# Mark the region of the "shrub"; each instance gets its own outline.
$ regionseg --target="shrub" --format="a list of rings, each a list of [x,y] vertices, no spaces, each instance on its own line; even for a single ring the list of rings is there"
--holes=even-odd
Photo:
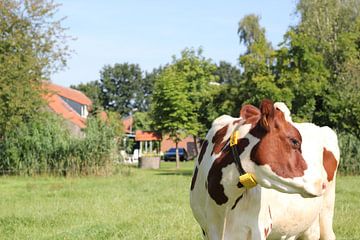
[[[47,173],[59,175],[98,174],[108,173],[111,169],[108,169],[117,156],[115,132],[114,127],[116,125],[101,120],[95,116],[88,119],[84,138],[76,138],[72,136],[67,129],[63,120],[51,113],[43,113],[36,118],[22,124],[6,134],[0,142],[0,173],[5,174],[12,174],[31,175]]]
[[[356,174],[360,174],[360,148],[359,150],[360,143],[360,139],[358,138],[354,135],[347,133],[341,133],[339,134],[338,135],[339,139],[340,151],[341,155],[340,156],[341,158],[339,168],[340,173],[345,174],[349,174],[353,175]]]

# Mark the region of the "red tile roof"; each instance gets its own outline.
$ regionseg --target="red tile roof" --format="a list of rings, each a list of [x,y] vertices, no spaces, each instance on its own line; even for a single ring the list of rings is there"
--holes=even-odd
[[[135,141],[161,141],[162,139],[162,137],[160,133],[149,131],[145,131],[137,130],[135,134]]]
[[[72,122],[81,128],[85,128],[86,126],[86,119],[81,117],[77,112],[76,112],[65,102],[57,95],[49,95],[45,97],[48,102],[48,105],[52,111],[53,110],[56,113],[62,116],[63,118]]]
[[[43,97],[48,103],[49,108],[56,113],[60,115],[65,119],[70,121],[76,125],[81,128],[86,128],[86,119],[82,117],[63,100],[60,96],[70,99],[83,105],[91,106],[92,103],[90,99],[85,96],[82,92],[69,88],[62,87],[48,82],[43,82],[43,88],[48,91]]]
[[[86,95],[79,91],[71,88],[68,88],[61,86],[48,82],[44,82],[43,87],[51,93],[53,93],[64,97],[74,101],[81,104],[89,106],[93,104],[92,103],[91,101]]]

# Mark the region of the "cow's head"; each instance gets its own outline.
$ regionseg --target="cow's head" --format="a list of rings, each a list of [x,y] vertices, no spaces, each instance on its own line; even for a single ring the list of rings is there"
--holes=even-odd
[[[300,133],[291,122],[287,121],[283,112],[279,109],[269,100],[265,100],[261,102],[260,109],[250,105],[245,105],[241,111],[241,116],[248,123],[252,125],[249,135],[250,134],[260,140],[251,151],[250,158],[254,168],[253,170],[257,180],[260,185],[267,188],[273,188],[282,192],[289,193],[298,193],[305,197],[309,197],[320,196],[324,191],[325,185],[323,182],[320,171],[314,175],[314,171],[309,171],[309,163],[306,162],[302,154],[302,137]]]

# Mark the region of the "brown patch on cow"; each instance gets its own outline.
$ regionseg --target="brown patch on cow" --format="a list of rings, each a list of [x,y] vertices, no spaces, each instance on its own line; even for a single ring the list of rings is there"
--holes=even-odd
[[[257,124],[260,119],[261,115],[261,113],[259,109],[251,105],[245,105],[241,108],[240,113],[240,117],[244,119],[245,119],[246,124],[251,124],[253,128],[256,124]]]
[[[242,199],[243,195],[242,195],[238,197],[235,202],[231,209],[232,210],[237,206],[238,202]]]
[[[196,166],[195,168],[192,179],[191,186],[191,190],[193,190],[196,182],[197,177],[198,169]]]
[[[270,206],[268,206],[269,213],[270,219],[272,219],[271,210],[270,211]]]
[[[254,147],[251,152],[251,159],[258,165],[269,165],[272,171],[279,176],[286,178],[300,177],[304,175],[304,171],[307,169],[307,165],[301,153],[301,143],[302,139],[300,133],[293,125],[286,121],[283,112],[275,108],[270,100],[264,100],[260,107],[261,117],[256,126],[249,132],[254,136],[259,138],[260,140]]]
[[[333,180],[337,168],[337,164],[338,164],[336,159],[332,152],[324,148],[323,151],[323,165],[327,174],[327,179],[329,182]]]
[[[257,138],[262,138],[266,133],[266,132],[258,123],[261,118],[261,113],[259,109],[251,105],[244,105],[241,110],[240,113],[241,118],[244,119],[246,124],[251,124],[251,127],[250,134]]]
[[[257,125],[253,128],[251,129],[249,133],[253,136],[259,139],[263,138],[265,136],[266,132],[267,131],[263,128],[258,124],[259,125]]]
[[[266,228],[264,229],[265,237],[266,239],[268,237],[269,229],[270,228]]]
[[[222,149],[223,149],[227,142],[228,141],[223,141],[228,129],[228,125],[225,125],[225,126],[218,130],[215,134],[212,139],[212,142],[214,145],[211,155],[220,153]]]
[[[207,149],[208,143],[208,142],[209,141],[205,140],[202,145],[201,149],[198,159],[199,166],[201,164],[203,157]]]
[[[221,184],[222,174],[222,169],[233,163],[234,163],[234,159],[232,155],[232,152],[228,144],[223,150],[220,155],[213,163],[209,171],[207,180],[208,184],[208,190],[209,194],[214,200],[218,205],[222,205],[228,201],[228,197],[225,194],[223,185]],[[244,150],[249,144],[249,140],[247,138],[243,138],[238,141],[237,148],[239,154],[241,154]]]

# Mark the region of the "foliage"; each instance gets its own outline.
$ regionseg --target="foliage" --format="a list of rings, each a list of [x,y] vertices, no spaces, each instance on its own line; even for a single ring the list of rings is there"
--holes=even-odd
[[[192,114],[194,108],[187,95],[187,83],[184,75],[178,73],[174,65],[170,65],[163,70],[156,80],[155,83],[152,101],[151,116],[153,120],[154,128],[163,132],[168,133],[175,142],[179,142],[185,133],[192,130],[192,125],[195,121],[195,120]]]
[[[101,99],[102,99],[103,106],[106,110],[117,111],[121,116],[128,115],[136,108],[139,111],[146,111],[149,94],[152,88],[152,83],[149,82],[153,79],[148,75],[143,79],[141,68],[136,64],[122,63],[124,64],[116,64],[113,66],[105,66],[100,73],[100,87],[102,95]]]
[[[345,174],[359,174],[360,172],[360,158],[359,160],[360,152],[359,148],[360,142],[360,141],[358,137],[354,135],[347,133],[342,133],[338,134],[340,148],[341,158],[339,168],[340,173]]]
[[[301,17],[301,21],[297,27],[297,31],[299,43],[307,45],[316,54],[323,60],[321,61],[327,72],[325,85],[314,107],[314,122],[326,125],[339,129],[341,131],[347,131],[360,134],[360,124],[358,114],[360,94],[358,90],[360,84],[359,78],[360,50],[359,46],[360,32],[360,0],[347,0],[343,1],[335,0],[326,1],[302,0],[297,4],[297,12]],[[312,70],[316,72],[316,67]]]
[[[115,126],[107,124],[95,117],[88,119],[84,138],[78,138],[72,137],[66,129],[65,123],[55,115],[45,112],[32,120],[19,126],[15,129],[7,134],[4,139],[0,144],[0,172],[3,174],[12,174],[33,175],[45,173],[52,173],[57,175],[80,174],[99,173],[107,168],[112,162],[112,158],[117,156],[112,156],[115,145],[114,138],[116,131]]]
[[[71,85],[70,87],[77,90],[81,91],[83,93],[88,97],[89,97],[92,102],[92,110],[96,112],[102,109],[103,104],[101,91],[100,84],[98,81],[91,81],[87,83],[81,83],[78,85]]]
[[[232,66],[231,64],[224,61],[220,61],[214,74],[218,77],[220,85],[215,85],[211,88],[215,91],[214,93],[212,101],[210,105],[208,105],[209,113],[213,113],[212,114],[208,121],[212,121],[216,118],[221,115],[226,114],[234,116],[239,116],[239,110],[243,101],[238,98],[241,94],[241,90],[240,88],[244,82],[243,76],[240,71],[236,66]],[[210,128],[211,126],[211,122],[207,127]]]
[[[149,131],[153,130],[151,128],[152,124],[152,120],[150,116],[149,112],[135,112],[133,115],[133,130],[138,130]]]
[[[242,74],[244,80],[240,87],[239,95],[237,101],[244,103],[251,103],[257,105],[265,98],[269,98],[275,101],[279,101],[280,100],[290,105],[293,95],[287,84],[283,84],[277,79],[273,73],[273,66],[276,61],[275,52],[272,48],[270,43],[266,40],[265,33],[265,29],[261,28],[259,23],[260,17],[253,15],[246,15],[239,23],[238,34],[239,32],[240,41],[246,45],[247,49],[245,54],[241,55],[239,59],[240,64],[244,70]]]
[[[178,71],[174,65],[170,65],[165,68],[155,81],[154,90],[152,97],[151,116],[154,129],[163,133],[168,134],[171,139],[175,142],[177,148],[178,142],[188,134],[194,132],[194,124],[196,124],[196,120],[193,114],[194,106],[187,95],[188,83],[186,80],[185,75]],[[176,164],[179,168],[179,157],[177,151],[176,158]]]
[[[207,59],[202,56],[202,50],[200,47],[197,51],[187,48],[181,52],[181,57],[177,59],[174,56],[172,65],[177,73],[177,75],[182,75],[186,82],[186,92],[188,100],[192,103],[191,119],[194,120],[188,124],[192,125],[187,129],[188,133],[197,136],[205,137],[205,135],[209,127],[214,116],[213,112],[209,106],[217,90],[216,86],[217,76],[214,74],[216,70],[216,65],[211,62],[211,59]]]
[[[70,53],[66,42],[69,37],[65,35],[65,30],[61,25],[61,20],[54,19],[54,14],[59,7],[51,1],[43,0],[5,0],[0,2],[0,136],[4,136],[8,131],[12,131],[16,126],[34,117],[43,105],[40,99],[41,89],[41,80],[52,72],[56,71],[66,64],[66,58]]]
[[[144,98],[142,102],[140,103],[140,107],[137,109],[141,112],[148,112],[150,109],[151,102],[154,84],[155,81],[158,75],[162,72],[163,68],[160,66],[159,68],[155,68],[150,72],[145,72],[145,76],[143,77],[142,84],[142,89]]]

